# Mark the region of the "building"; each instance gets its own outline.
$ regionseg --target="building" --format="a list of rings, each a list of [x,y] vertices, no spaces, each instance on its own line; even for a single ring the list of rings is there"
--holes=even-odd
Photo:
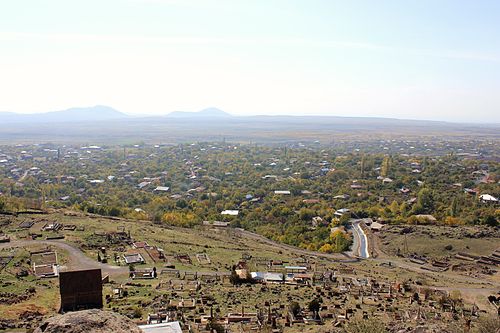
[[[288,190],[276,190],[275,189],[274,194],[279,195],[289,195],[292,193]]]
[[[239,212],[238,210],[225,210],[221,212],[221,215],[225,215],[236,216],[240,213]]]
[[[498,199],[492,196],[493,195],[485,194],[481,194],[483,195],[479,195],[481,196],[479,197],[482,202],[489,202],[487,203],[494,202],[498,202]]]

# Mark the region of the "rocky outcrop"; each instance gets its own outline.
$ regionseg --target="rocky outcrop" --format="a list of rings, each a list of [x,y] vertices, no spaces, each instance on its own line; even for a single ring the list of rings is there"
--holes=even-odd
[[[67,313],[63,315],[59,315],[45,320],[33,333],[107,333],[111,332],[118,333],[141,333],[142,331],[131,321],[127,318],[113,312],[98,310],[94,309]]]

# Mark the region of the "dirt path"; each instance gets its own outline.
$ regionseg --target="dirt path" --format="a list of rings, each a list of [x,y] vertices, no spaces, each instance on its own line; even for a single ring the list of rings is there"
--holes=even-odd
[[[120,266],[115,266],[98,262],[88,257],[79,249],[63,241],[53,240],[49,241],[47,240],[17,240],[9,243],[0,244],[0,248],[20,247],[24,247],[32,245],[48,245],[57,247],[68,252],[69,259],[67,264],[62,267],[63,269],[72,270],[82,270],[87,269],[100,268],[104,275],[109,274],[110,276],[114,276],[128,273],[129,271],[128,267]]]

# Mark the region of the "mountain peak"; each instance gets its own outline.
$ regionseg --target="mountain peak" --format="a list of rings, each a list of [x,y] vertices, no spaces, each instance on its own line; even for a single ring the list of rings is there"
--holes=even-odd
[[[220,109],[213,107],[209,107],[211,108],[206,108],[197,112],[199,113],[197,114],[211,116],[216,116],[220,117],[221,116],[228,117],[226,116],[231,116],[230,114]]]

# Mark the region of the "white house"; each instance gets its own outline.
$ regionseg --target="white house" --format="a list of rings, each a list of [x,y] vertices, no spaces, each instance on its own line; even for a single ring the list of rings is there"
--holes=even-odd
[[[481,194],[483,195],[479,195],[481,196],[479,197],[482,202],[498,202],[498,199],[492,196],[493,195],[485,194]]]
[[[236,216],[240,213],[239,212],[238,210],[225,210],[221,212],[221,215],[225,215]]]

